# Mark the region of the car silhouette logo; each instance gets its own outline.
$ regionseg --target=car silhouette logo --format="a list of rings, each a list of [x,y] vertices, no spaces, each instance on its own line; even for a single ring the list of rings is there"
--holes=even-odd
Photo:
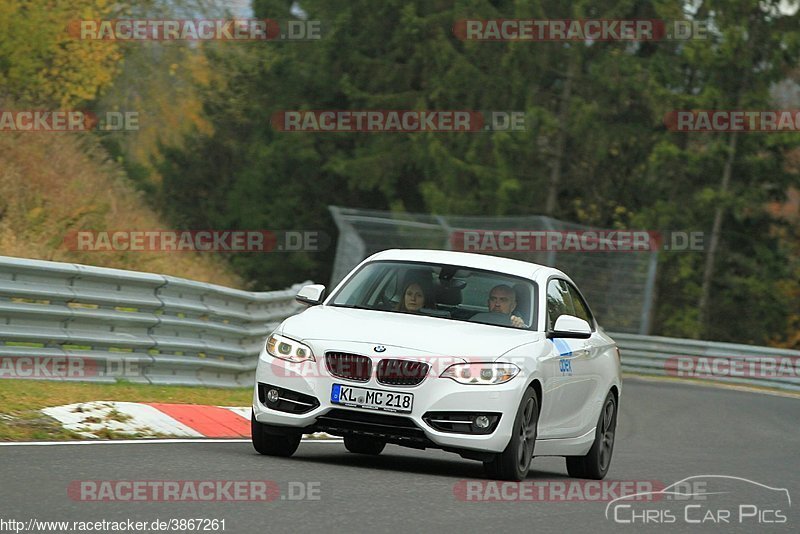
[[[380,353],[384,352],[386,351],[386,347],[382,345],[379,345],[374,347],[374,351]]]

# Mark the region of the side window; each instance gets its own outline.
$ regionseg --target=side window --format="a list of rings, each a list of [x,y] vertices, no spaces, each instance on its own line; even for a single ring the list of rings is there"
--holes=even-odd
[[[547,328],[552,330],[558,317],[565,314],[570,315],[574,315],[574,309],[568,288],[565,282],[557,279],[553,279],[548,283],[547,290]]]
[[[567,284],[573,305],[574,303],[575,316],[587,321],[594,331],[594,322],[591,314],[585,302],[580,295],[575,287],[567,282]]]

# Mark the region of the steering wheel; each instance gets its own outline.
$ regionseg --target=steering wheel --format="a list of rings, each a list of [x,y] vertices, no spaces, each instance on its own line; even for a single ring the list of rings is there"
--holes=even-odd
[[[509,315],[497,312],[481,312],[474,315],[470,318],[470,322],[477,322],[487,324],[505,326],[513,326]]]

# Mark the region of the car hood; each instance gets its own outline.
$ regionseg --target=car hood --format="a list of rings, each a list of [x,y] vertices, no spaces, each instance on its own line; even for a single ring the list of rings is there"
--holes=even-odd
[[[443,356],[455,356],[472,360],[496,358],[521,345],[543,340],[545,335],[538,332],[431,317],[374,310],[366,310],[326,306],[316,306],[285,320],[280,330],[282,334],[300,341],[341,341],[389,346]]]

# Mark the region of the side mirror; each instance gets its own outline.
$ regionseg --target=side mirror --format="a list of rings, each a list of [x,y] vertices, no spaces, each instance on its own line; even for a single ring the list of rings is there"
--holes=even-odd
[[[547,333],[547,339],[560,338],[589,339],[592,333],[591,328],[588,322],[575,316],[567,315],[560,315],[556,321],[553,330]]]
[[[314,284],[302,287],[295,297],[297,301],[303,304],[311,306],[318,305],[323,301],[326,289],[324,285]]]

